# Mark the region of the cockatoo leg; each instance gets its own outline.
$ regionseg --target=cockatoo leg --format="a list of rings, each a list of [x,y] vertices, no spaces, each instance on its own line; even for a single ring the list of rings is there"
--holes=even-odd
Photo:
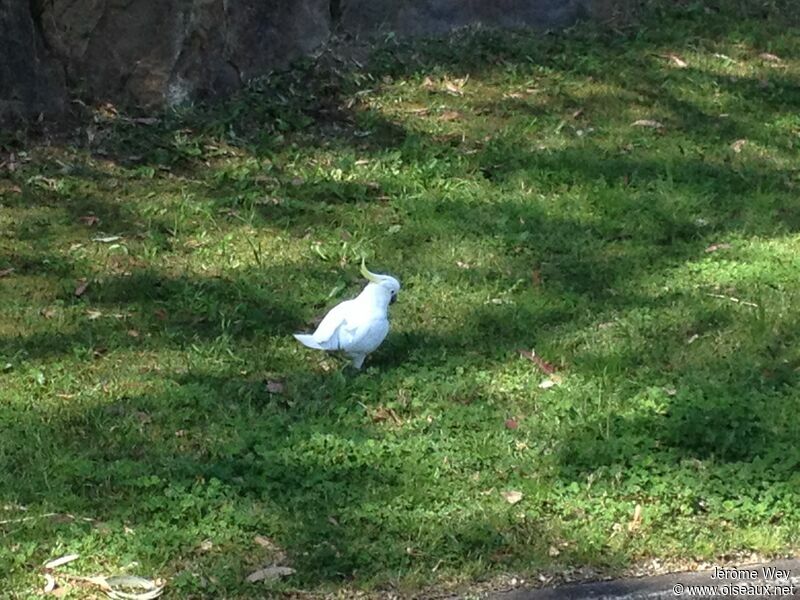
[[[359,370],[362,366],[366,357],[366,354],[358,354],[356,355],[350,355],[352,361],[351,365],[356,369]]]

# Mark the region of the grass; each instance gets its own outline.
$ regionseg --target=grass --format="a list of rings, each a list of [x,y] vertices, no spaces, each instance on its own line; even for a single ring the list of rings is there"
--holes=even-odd
[[[226,103],[165,115],[154,125],[127,119],[104,107],[65,141],[36,142],[5,135],[6,175],[0,182],[0,269],[15,269],[0,280],[0,571],[10,598],[36,597],[44,561],[73,552],[82,558],[61,571],[85,575],[123,572],[168,579],[166,598],[245,598],[286,593],[393,589],[410,596],[430,586],[467,585],[505,572],[547,577],[580,569],[612,574],[649,561],[719,560],[752,552],[768,556],[796,552],[800,538],[799,302],[800,36],[781,11],[726,4],[717,15],[698,4],[657,12],[626,33],[585,26],[557,34],[470,32],[412,45],[390,40],[359,70],[326,58],[271,77]],[[390,335],[360,375],[339,372],[341,362],[300,347],[289,334],[311,328],[314,317],[361,289],[357,263],[364,254],[372,271],[392,272],[403,284]],[[542,390],[543,374],[516,351],[530,348],[560,368],[561,384]],[[289,564],[297,574],[267,585],[246,583],[248,573],[271,563]],[[89,591],[73,584],[69,597],[86,598]],[[510,505],[503,493],[521,491],[522,501]]]

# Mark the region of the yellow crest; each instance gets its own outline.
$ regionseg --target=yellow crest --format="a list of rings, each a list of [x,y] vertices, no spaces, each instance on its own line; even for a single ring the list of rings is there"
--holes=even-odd
[[[361,273],[364,278],[371,282],[375,283],[379,283],[381,280],[380,276],[370,272],[365,265],[365,260],[362,256]]]

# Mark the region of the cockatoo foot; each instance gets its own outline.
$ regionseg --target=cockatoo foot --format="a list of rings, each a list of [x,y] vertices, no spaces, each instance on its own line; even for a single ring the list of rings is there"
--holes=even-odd
[[[351,365],[355,370],[360,370],[365,360],[366,355],[356,355],[351,357],[352,360]]]

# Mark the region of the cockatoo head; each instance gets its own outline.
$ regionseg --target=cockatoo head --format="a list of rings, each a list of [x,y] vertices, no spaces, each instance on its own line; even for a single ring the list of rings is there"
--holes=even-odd
[[[398,294],[401,287],[399,281],[392,276],[372,273],[366,268],[364,260],[362,258],[361,274],[372,284],[378,287],[388,295],[389,299],[389,303],[394,303],[397,299]]]

